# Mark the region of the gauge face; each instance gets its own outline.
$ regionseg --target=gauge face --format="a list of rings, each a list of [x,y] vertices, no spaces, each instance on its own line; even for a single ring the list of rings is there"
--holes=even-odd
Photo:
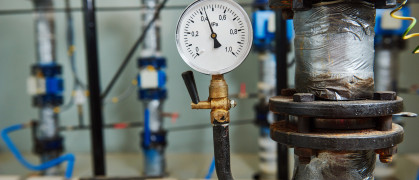
[[[186,8],[178,22],[176,33],[176,42],[178,50],[182,58],[189,66],[198,71],[205,74],[222,74],[231,71],[242,63],[249,53],[252,44],[253,34],[251,23],[247,14],[242,7],[232,0],[198,0]]]

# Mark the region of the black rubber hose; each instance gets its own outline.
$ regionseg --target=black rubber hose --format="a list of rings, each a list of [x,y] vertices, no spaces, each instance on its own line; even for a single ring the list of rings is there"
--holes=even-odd
[[[230,154],[229,133],[229,124],[215,124],[214,123],[213,128],[214,153],[215,161],[216,172],[219,180],[233,180],[230,163]]]

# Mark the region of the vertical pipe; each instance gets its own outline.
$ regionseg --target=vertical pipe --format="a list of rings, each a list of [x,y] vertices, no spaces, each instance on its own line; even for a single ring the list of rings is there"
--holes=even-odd
[[[36,12],[35,15],[36,52],[37,58],[37,65],[49,65],[53,64],[56,60],[55,45],[55,33],[53,5],[53,0],[35,0],[33,1]],[[39,107],[39,123],[37,127],[35,137],[37,141],[47,140],[55,138],[59,136],[57,126],[58,128],[58,115],[54,111],[54,106],[50,105],[43,105]],[[42,152],[40,155],[41,162],[45,162],[49,161],[58,157],[60,152]],[[58,166],[47,169],[47,170],[42,172],[42,174],[47,175],[58,175],[59,170]]]
[[[273,46],[274,48],[275,32],[274,28],[269,28],[275,25],[275,12],[270,10],[265,10],[269,7],[266,6],[268,1],[264,0],[255,0],[254,2],[255,12],[253,13],[254,45],[255,49],[258,53],[259,65],[259,72],[258,91],[261,96],[259,98],[259,103],[255,106],[256,116],[256,125],[258,125],[260,129],[260,135],[258,139],[259,149],[259,172],[254,175],[255,179],[275,179],[276,172],[277,152],[277,143],[270,138],[270,133],[269,126],[275,121],[275,117],[273,113],[269,111],[269,98],[270,98],[276,95],[276,59]]]
[[[282,89],[286,89],[288,86],[288,82],[287,59],[287,55],[288,43],[286,35],[286,21],[282,17],[282,10],[278,10],[276,13],[276,52],[277,62],[276,71],[277,79],[276,77],[277,83],[276,89],[277,91],[277,95],[280,95]],[[278,143],[277,150],[277,178],[280,180],[289,180],[288,154],[288,148],[283,145]],[[278,120],[284,120],[283,117],[279,117]]]
[[[97,42],[96,26],[95,11],[95,0],[82,0],[84,17],[85,37],[87,61],[87,68],[88,80],[90,96],[89,95],[90,101],[89,105],[90,107],[90,113],[91,133],[93,165],[94,173],[95,176],[102,176],[106,174],[105,168],[104,143],[103,132],[102,101],[100,97],[100,91],[99,64]]]
[[[148,96],[139,99],[143,101],[145,114],[148,114],[143,121],[147,121],[144,127],[143,143],[144,165],[144,174],[147,176],[164,176],[166,172],[164,152],[166,143],[165,140],[160,141],[152,140],[152,137],[160,137],[155,139],[163,138],[165,136],[165,132],[163,128],[163,116],[162,118],[163,111],[162,109],[164,101],[166,95],[162,96],[165,92],[164,86],[147,86],[145,85],[140,87],[140,91],[146,91],[152,94],[158,92],[159,97],[152,97]],[[163,66],[157,65],[163,61],[165,64],[165,59],[161,57],[160,36],[160,21],[157,19],[150,27],[147,32],[142,48],[140,62],[147,62],[148,66],[140,66],[140,77],[143,72],[162,72]],[[154,17],[154,16],[159,0],[141,0],[145,7],[145,8],[141,15],[142,23],[143,21],[142,29],[145,30],[147,26]],[[153,65],[154,71],[150,71],[146,68]],[[158,85],[160,80],[159,79],[157,83]],[[149,77],[142,77],[146,79]]]
[[[159,133],[164,132],[163,127],[163,121],[162,112],[163,100],[154,99],[156,100],[145,100],[144,103],[145,110],[144,125],[145,126],[144,130],[144,134],[143,138],[144,144],[151,144],[151,137],[148,136],[154,136]],[[156,144],[143,149],[144,157],[144,172],[146,176],[165,176],[165,164],[166,166],[164,154],[165,145],[161,144]]]
[[[51,139],[55,138],[59,136],[58,127],[58,114],[56,114],[51,106],[48,106],[40,108],[40,117],[39,124],[35,127],[38,129],[34,132],[38,133],[36,135],[37,140],[44,140]],[[47,162],[56,158],[60,155],[59,151],[53,151],[49,152],[46,152],[42,153],[40,157],[42,163]],[[54,166],[42,172],[42,174],[47,175],[58,175],[59,173],[59,166]]]
[[[213,124],[213,132],[214,152],[215,162],[216,172],[219,180],[233,180],[233,177],[231,172],[230,159],[230,154],[229,133],[229,124]]]
[[[36,38],[36,46],[37,62],[41,64],[48,64],[56,61],[55,44],[55,32],[53,6],[53,0],[34,0],[35,10],[36,10],[35,19],[35,31],[37,35]]]
[[[374,36],[375,16],[376,12],[373,4],[362,1],[341,1],[343,2],[332,4],[323,4],[306,11],[295,11],[293,18],[295,33],[295,38],[294,42],[296,66],[295,81],[295,85],[297,92],[304,93],[312,93],[318,98],[330,100],[355,100],[372,98],[374,87],[374,74],[373,70],[374,52]]]
[[[398,82],[398,74],[399,76],[398,69],[399,69],[398,54],[399,50],[393,49],[392,49],[379,48],[375,50],[375,60],[374,69],[375,77],[374,79],[375,91],[393,91],[397,92]]]
[[[144,40],[143,46],[141,54],[142,57],[153,57],[160,56],[160,52],[161,48],[160,43],[160,24],[159,26],[160,21],[157,19],[148,30],[147,35]],[[143,25],[142,29],[145,29],[149,22],[153,19],[156,8],[159,1],[160,0],[142,0],[143,5],[144,4],[145,8],[144,12],[142,14],[142,19]]]
[[[345,179],[343,180],[355,179],[370,180],[374,179],[374,170],[376,159],[376,155],[373,150],[359,151],[330,151],[320,150],[316,153],[317,155],[312,157],[311,161],[307,162],[301,162],[300,157],[296,155],[295,166],[295,171],[294,175],[293,180],[322,179],[327,180],[336,179],[340,180]]]

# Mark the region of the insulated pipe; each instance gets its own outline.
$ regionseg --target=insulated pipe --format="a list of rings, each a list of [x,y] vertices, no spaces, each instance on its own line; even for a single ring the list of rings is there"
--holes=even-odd
[[[90,96],[89,95],[90,103],[90,114],[91,132],[93,167],[95,176],[99,176],[106,175],[105,160],[104,152],[105,152],[104,142],[102,109],[102,101],[100,96],[100,92],[99,63],[98,51],[97,42],[96,23],[95,12],[95,0],[82,0],[83,4],[84,23],[85,32],[86,54],[88,80]]]
[[[163,127],[163,119],[162,112],[163,100],[145,100],[144,103],[145,110],[144,123],[144,132],[143,141],[145,141],[145,144],[150,144],[151,138],[147,136],[156,133],[164,132]],[[165,166],[166,166],[164,154],[165,145],[155,145],[148,148],[143,148],[144,158],[144,172],[146,176],[165,176]]]
[[[374,43],[375,11],[374,4],[361,1],[339,1],[329,3],[325,2],[316,4],[312,9],[305,11],[294,11],[294,19],[295,39],[294,43],[295,49],[296,66],[295,83],[297,92],[304,93],[312,93],[318,98],[330,100],[352,100],[367,99],[371,98],[374,90],[374,74],[373,70],[374,52]]]
[[[395,49],[390,49],[378,48],[380,49],[376,49],[375,58],[375,64],[374,68],[375,76],[375,91],[392,91],[397,92],[398,83],[398,79],[399,71],[398,73],[399,65],[398,56],[399,50]]]
[[[231,172],[230,161],[230,153],[229,132],[229,124],[213,124],[213,132],[214,152],[215,162],[216,172],[219,180],[233,180],[233,177]]]
[[[56,59],[55,46],[55,36],[54,15],[53,8],[54,8],[52,0],[32,0],[36,11],[35,15],[36,53],[37,56],[36,61],[38,65],[49,65],[55,63]],[[58,115],[54,111],[54,107],[49,105],[40,107],[39,112],[39,123],[36,130],[36,139],[39,140],[52,139],[58,137]],[[40,158],[43,163],[47,162],[58,157],[60,153],[58,152],[51,152],[47,153],[42,153]],[[59,171],[58,166],[55,166],[50,168],[46,169],[42,173],[46,175],[57,175]]]
[[[53,1],[51,0],[33,0],[34,5],[36,10],[35,17],[36,46],[37,62],[41,64],[48,64],[56,61],[55,44],[55,35]]]
[[[163,101],[161,100],[145,100],[144,103],[144,105],[149,113],[148,122],[149,120],[149,128],[151,132],[159,132],[163,130],[163,118],[162,114]]]
[[[164,153],[166,142],[155,142],[151,137],[156,137],[155,139],[159,139],[156,135],[160,135],[164,134],[163,123],[163,103],[165,98],[161,97],[157,98],[154,97],[150,98],[139,98],[143,101],[144,109],[144,130],[143,141],[144,169],[145,176],[165,176],[166,166]],[[161,58],[160,35],[160,21],[157,19],[149,28],[142,47],[141,56],[140,60],[150,59],[152,61],[157,64],[158,62],[157,58]],[[159,0],[141,0],[145,7],[145,8],[141,16],[143,25],[141,29],[145,30],[150,22],[154,18],[155,12],[159,3]],[[160,90],[165,89],[162,87],[139,87],[142,89],[151,92],[156,88]],[[164,67],[160,67],[159,70]],[[158,67],[152,66],[156,68]]]
[[[301,162],[301,159],[307,157],[296,156],[295,165],[295,171],[294,175],[293,180],[322,179],[327,180],[337,179],[350,180],[354,179],[365,180],[370,180],[374,179],[373,173],[375,165],[376,160],[376,156],[375,151],[372,150],[368,151],[318,151],[316,156],[315,156],[308,162]]]
[[[160,52],[161,48],[160,41],[160,21],[157,19],[152,25],[149,30],[148,29],[147,35],[144,40],[144,43],[141,54],[142,57],[152,57],[161,56]],[[142,0],[143,5],[144,4],[145,8],[144,12],[142,14],[143,29],[145,29],[148,23],[153,19],[154,15],[154,13],[159,2],[159,0]]]
[[[373,73],[375,12],[374,4],[362,1],[333,1],[314,4],[310,10],[294,10],[295,43],[296,69],[296,92],[315,94],[316,98],[337,101],[367,99],[372,98],[374,87],[374,71]],[[319,150],[315,152],[309,149],[301,148],[296,148],[294,152],[298,157],[293,179],[297,180],[304,179],[374,179],[373,174],[376,155],[374,151],[325,151]]]
[[[36,132],[36,139],[39,140],[47,139],[51,139],[55,138],[59,136],[58,125],[58,114],[55,113],[53,107],[43,107],[39,109],[40,113],[40,120],[39,120]],[[40,157],[41,162],[44,163],[52,160],[55,159],[60,156],[60,153],[57,151],[54,152],[42,153]],[[59,173],[59,166],[53,166],[45,170],[41,174],[52,176],[50,175],[58,175]]]

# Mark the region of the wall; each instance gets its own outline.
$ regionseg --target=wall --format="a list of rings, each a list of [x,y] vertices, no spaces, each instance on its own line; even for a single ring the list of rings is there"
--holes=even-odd
[[[22,123],[38,117],[38,111],[31,106],[31,98],[26,92],[26,79],[29,75],[29,68],[35,61],[33,14],[21,14],[17,15],[0,15],[0,53],[1,57],[0,74],[0,127],[2,128],[13,124]],[[168,97],[164,109],[169,112],[180,112],[180,117],[176,123],[171,123],[169,118],[164,125],[169,128],[198,124],[207,124],[209,128],[194,130],[169,132],[168,152],[212,152],[212,132],[209,117],[209,110],[194,111],[189,108],[190,99],[180,74],[185,71],[190,69],[182,60],[176,51],[174,35],[177,20],[183,9],[169,9],[162,12],[161,17],[163,26],[162,31],[162,50],[168,62]],[[132,11],[101,12],[97,13],[100,65],[100,71],[102,90],[104,89],[133,44],[139,36],[141,31],[140,11],[130,10]],[[128,99],[117,104],[107,103],[104,108],[105,123],[132,121],[143,121],[142,103],[137,99],[137,93],[132,93]],[[105,130],[105,142],[107,152],[125,151],[130,152],[140,151],[139,146],[140,140],[139,135],[140,129],[130,129],[128,130]],[[230,93],[238,92],[239,84],[243,82],[248,84],[248,92],[256,92],[257,70],[257,61],[256,56],[252,54],[242,65],[233,72],[227,74],[226,79],[230,87]],[[72,82],[66,50],[65,33],[65,14],[59,11],[55,17],[56,21],[57,61],[64,67],[65,89],[65,102],[69,100]],[[256,152],[258,129],[252,124],[231,127],[232,148],[232,152]],[[73,12],[76,38],[76,53],[79,72],[85,83],[86,81],[84,34],[82,15],[80,11]],[[90,152],[90,133],[85,131],[62,132],[65,139],[65,144],[67,152]],[[137,76],[136,59],[141,54],[138,50],[134,57],[116,84],[109,97],[117,96],[126,90],[131,84],[131,80]],[[253,106],[256,100],[238,100],[238,106],[231,111],[231,120],[235,121],[253,118]],[[32,147],[30,130],[19,131],[10,135],[21,150],[28,152]],[[140,0],[97,0],[97,7],[140,6]],[[29,9],[33,7],[31,1],[1,0],[0,5],[0,10],[15,9]],[[201,99],[208,97],[209,76],[194,72]],[[77,124],[76,107],[60,114],[60,125],[73,125]],[[181,0],[170,0],[167,5],[186,5],[193,1]],[[55,0],[55,8],[64,8],[64,0]],[[82,1],[71,1],[72,7],[79,8]],[[4,143],[0,140],[0,151],[6,151]],[[89,120],[89,116],[85,113],[85,122]],[[84,112],[88,112],[87,105]],[[251,76],[247,75],[250,70]],[[241,2],[252,2],[249,0]]]
[[[35,61],[33,22],[33,14],[19,14],[15,15],[0,15],[0,129],[13,124],[26,122],[39,116],[37,110],[31,106],[31,98],[26,92],[26,79],[29,75],[29,68]],[[191,69],[181,59],[176,50],[174,36],[176,22],[182,11],[179,9],[163,10],[161,17],[163,25],[162,49],[168,61],[168,69],[169,79],[168,86],[169,96],[164,109],[169,112],[179,112],[181,116],[176,123],[172,123],[167,119],[166,127],[177,127],[198,124],[208,124],[209,128],[203,129],[174,132],[169,132],[168,152],[212,152],[212,133],[209,118],[209,111],[204,110],[196,111],[189,108],[190,99],[180,76],[181,72]],[[115,12],[97,12],[101,81],[102,89],[106,86],[124,57],[140,34],[140,11],[119,11]],[[128,99],[117,104],[107,104],[104,108],[105,123],[132,121],[142,121],[142,105],[134,92]],[[258,72],[256,54],[252,53],[243,64],[234,71],[227,74],[226,78],[230,88],[230,93],[238,92],[239,84],[243,82],[247,84],[247,90],[255,93]],[[123,151],[128,152],[139,152],[139,128],[129,130],[105,130],[106,148],[107,152]],[[401,66],[400,87],[407,88],[413,84],[419,83],[417,78],[419,65],[418,56],[410,53],[418,43],[418,37],[408,41],[408,49],[400,55]],[[232,152],[256,152],[258,129],[252,124],[231,127]],[[65,32],[65,18],[64,13],[56,13],[56,30],[58,62],[63,65],[66,82],[66,102],[68,101],[72,85],[68,60],[66,55]],[[81,11],[73,12],[75,21],[76,49],[78,68],[81,77],[86,80],[84,36]],[[64,132],[66,151],[71,152],[90,152],[90,134],[87,130],[76,132]],[[419,135],[416,129],[419,125],[418,118],[406,120],[405,142],[401,144],[399,152],[418,152],[419,145],[414,139]],[[110,97],[121,94],[130,84],[137,72],[136,61],[134,58],[116,84],[115,89],[110,93]],[[238,100],[238,106],[231,111],[231,121],[250,119],[254,117],[252,108],[256,100]],[[22,151],[29,152],[32,147],[30,131],[26,130],[10,135]],[[0,10],[15,9],[32,9],[32,3],[27,0],[1,0],[0,5]],[[140,0],[97,0],[97,7],[140,6]],[[196,80],[201,99],[205,99],[208,95],[209,76],[195,73]],[[419,112],[418,107],[419,98],[417,95],[401,94],[405,99],[406,111]],[[75,107],[60,115],[62,125],[73,125],[77,123]],[[167,5],[187,5],[192,0],[171,0]],[[419,17],[419,12],[414,10],[419,8],[419,4],[412,5],[413,16]],[[55,7],[60,8],[64,7],[64,0],[55,0]],[[72,7],[80,7],[80,1],[72,1]],[[4,143],[0,140],[0,151],[6,151]],[[419,32],[417,25],[412,32]],[[89,114],[85,114],[85,120],[88,121]],[[240,2],[251,2],[251,0],[240,0]],[[139,57],[139,50],[135,56]],[[88,112],[87,106],[84,112]]]

